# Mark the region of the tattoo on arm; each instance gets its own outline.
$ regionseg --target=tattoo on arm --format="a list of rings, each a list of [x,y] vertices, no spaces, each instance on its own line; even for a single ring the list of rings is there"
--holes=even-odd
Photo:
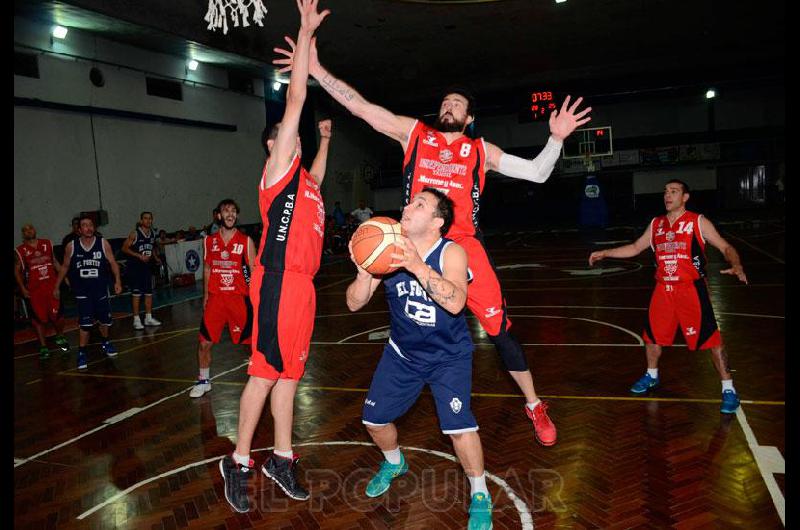
[[[333,95],[338,94],[346,101],[351,102],[355,97],[355,91],[342,82],[334,78],[330,74],[326,74],[322,80],[322,84],[325,89]]]
[[[429,268],[429,274],[425,284],[425,289],[437,303],[443,306],[446,306],[456,298],[456,290],[454,285],[450,282],[441,277],[437,278],[433,278],[432,275],[433,271]]]

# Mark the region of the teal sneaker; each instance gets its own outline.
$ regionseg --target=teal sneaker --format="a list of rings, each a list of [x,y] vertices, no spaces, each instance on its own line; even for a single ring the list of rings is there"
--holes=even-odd
[[[63,335],[60,335],[55,337],[54,341],[58,347],[63,351],[61,352],[67,352],[70,348],[69,344],[67,340]]]
[[[39,354],[41,359],[48,359],[50,356],[50,351],[48,347],[46,346],[41,346],[39,350]]]
[[[735,391],[731,390],[724,390],[722,394],[722,403],[720,408],[720,412],[726,414],[731,414],[735,413],[740,404],[740,401]]]
[[[630,389],[631,393],[639,394],[647,392],[649,390],[655,388],[659,384],[660,380],[659,378],[653,378],[646,372],[645,375],[635,382]]]
[[[380,468],[373,478],[371,479],[366,488],[366,495],[371,498],[377,497],[385,493],[389,488],[393,479],[404,474],[408,471],[408,466],[401,452],[401,460],[399,464],[392,464],[385,460],[381,464]]]
[[[491,497],[487,494],[480,492],[473,495],[469,509],[469,517],[468,530],[492,530],[492,508]]]

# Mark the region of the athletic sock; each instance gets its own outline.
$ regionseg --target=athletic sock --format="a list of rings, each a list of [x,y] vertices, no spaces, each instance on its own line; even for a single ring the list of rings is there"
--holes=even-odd
[[[470,484],[471,490],[471,496],[477,493],[483,493],[488,496],[489,494],[486,484],[486,477],[484,472],[482,475],[476,477],[468,476]]]
[[[658,379],[658,369],[656,368],[652,368],[654,369],[647,369],[647,374],[649,374],[652,379]]]
[[[398,448],[388,451],[382,451],[384,455],[386,460],[391,464],[396,465],[400,464],[401,460],[401,452]]]
[[[210,368],[201,368],[199,371],[199,379],[204,380],[210,379],[209,378],[210,372]]]
[[[291,449],[288,451],[284,451],[274,450],[273,453],[276,456],[287,459],[292,459],[294,454],[292,450]]]
[[[527,408],[532,411],[534,410],[536,406],[538,406],[541,402],[541,400],[537,398],[537,399],[535,402],[531,403],[526,403]]]
[[[240,455],[239,455],[235,452],[234,451],[232,455],[235,462],[241,465],[248,467],[250,466],[250,458],[249,454],[244,456]]]
[[[722,385],[722,389],[723,391],[728,390],[734,391],[735,393],[735,389],[733,385],[733,380],[731,379],[727,379],[729,380],[721,380]]]

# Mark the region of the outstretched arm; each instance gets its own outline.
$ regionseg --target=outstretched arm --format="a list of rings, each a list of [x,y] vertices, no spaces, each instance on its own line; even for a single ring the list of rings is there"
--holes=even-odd
[[[354,89],[342,80],[336,78],[319,63],[316,47],[316,40],[312,39],[309,60],[309,72],[331,96],[353,114],[364,120],[377,131],[384,134],[401,143],[404,149],[408,141],[408,135],[412,128],[415,120],[409,117],[396,115],[384,108],[369,102]],[[289,37],[285,37],[291,49],[274,48],[274,51],[286,57],[273,60],[273,64],[283,65],[279,72],[294,71],[294,59],[297,55],[298,51],[294,43]]]
[[[605,258],[627,258],[636,256],[650,246],[650,224],[643,234],[634,242],[630,244],[603,250],[592,252],[589,258],[589,266],[593,265],[596,262]]]
[[[325,175],[330,141],[332,133],[332,124],[330,119],[319,121],[318,126],[320,133],[320,141],[318,150],[310,170],[312,177],[316,180],[318,185],[321,185]]]
[[[746,284],[748,283],[747,278],[742,267],[738,253],[735,248],[726,241],[718,232],[714,226],[709,220],[702,216],[699,220],[700,228],[704,239],[709,243],[720,251],[732,267],[720,271],[721,274],[728,274],[737,276],[738,279]]]
[[[300,117],[307,93],[308,67],[308,58],[311,40],[314,32],[329,13],[328,9],[321,13],[317,12],[318,0],[297,0],[297,4],[301,17],[301,25],[297,36],[296,55],[296,61],[290,77],[290,81],[287,93],[285,110],[278,133],[272,148],[265,172],[267,176],[266,186],[268,187],[278,181],[288,168],[295,154],[297,145],[296,140],[299,130]]]
[[[531,161],[505,153],[499,147],[486,142],[487,154],[486,169],[497,171],[504,175],[542,184],[548,179],[560,155],[563,140],[579,126],[591,121],[591,117],[587,116],[592,107],[588,107],[576,114],[576,110],[582,101],[582,97],[578,98],[570,108],[570,96],[567,96],[560,111],[554,110],[551,114],[549,121],[550,130],[551,134],[546,145],[539,155]]]

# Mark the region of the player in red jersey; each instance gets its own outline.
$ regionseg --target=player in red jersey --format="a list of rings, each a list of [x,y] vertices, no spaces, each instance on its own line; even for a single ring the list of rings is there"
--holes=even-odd
[[[57,274],[61,269],[61,265],[54,257],[52,241],[45,239],[38,239],[35,227],[31,224],[25,224],[22,228],[23,243],[15,248],[15,277],[22,295],[30,302],[31,318],[40,343],[40,357],[49,358],[49,350],[46,344],[45,333],[45,325],[51,321],[56,332],[55,342],[62,351],[69,351],[69,344],[63,333],[63,320],[61,312],[60,300],[53,296],[53,288],[57,279]]]
[[[297,43],[297,65],[290,78],[283,119],[263,138],[268,155],[259,187],[259,203],[263,224],[262,238],[250,285],[250,293],[254,314],[249,378],[241,397],[237,443],[234,453],[220,460],[220,469],[225,481],[225,497],[237,512],[248,512],[247,482],[254,464],[249,455],[253,436],[267,396],[271,393],[271,410],[274,420],[274,450],[260,470],[276,482],[287,495],[296,500],[306,500],[310,495],[298,481],[296,466],[297,459],[292,450],[293,403],[298,383],[304,372],[315,316],[315,294],[313,279],[320,265],[324,232],[325,214],[320,189],[325,171],[331,125],[329,119],[320,123],[320,147],[309,172],[301,166],[299,128],[300,116],[306,96],[308,73],[308,53],[313,33],[330,11],[317,12],[317,0],[298,0],[301,22]]]
[[[252,326],[252,307],[249,300],[249,281],[250,271],[256,258],[256,249],[251,238],[235,227],[240,209],[234,199],[224,199],[218,205],[220,227],[218,231],[204,238],[204,294],[203,303],[204,311],[199,336],[198,357],[199,373],[198,381],[189,393],[192,398],[200,397],[211,390],[210,375],[211,351],[212,345],[219,342],[223,328],[227,325],[233,344],[249,344]]]
[[[404,204],[428,185],[448,194],[455,204],[455,221],[447,236],[467,251],[473,279],[469,287],[467,306],[479,321],[495,346],[507,370],[523,392],[526,402],[525,412],[533,422],[536,440],[547,447],[556,443],[556,430],[546,411],[548,406],[537,397],[523,349],[516,338],[509,333],[511,322],[507,315],[505,302],[495,270],[484,246],[478,226],[481,194],[484,188],[486,171],[493,170],[507,176],[540,183],[547,180],[558,158],[563,140],[579,126],[589,122],[590,107],[576,113],[582,97],[570,105],[570,95],[566,98],[560,110],[554,110],[549,119],[550,137],[543,151],[534,160],[527,160],[505,153],[499,147],[481,139],[470,139],[463,133],[474,120],[474,98],[465,89],[453,89],[446,92],[440,106],[438,118],[432,128],[410,117],[397,115],[366,100],[350,86],[336,78],[319,63],[315,47],[312,42],[309,63],[309,72],[333,98],[355,115],[363,119],[376,130],[399,142],[404,150],[403,184]],[[287,58],[274,59],[273,64],[284,65],[283,72],[292,68],[293,50],[275,49]]]
[[[680,180],[670,180],[665,186],[663,197],[667,214],[652,219],[648,227],[639,239],[628,245],[593,252],[589,258],[590,265],[605,258],[627,258],[636,256],[649,247],[654,251],[656,260],[656,286],[651,298],[643,336],[646,343],[647,371],[631,388],[631,392],[641,395],[660,383],[657,365],[664,346],[672,345],[676,327],[680,327],[689,350],[710,349],[713,363],[722,380],[722,398],[721,413],[734,413],[740,404],[734,388],[727,357],[714,314],[707,286],[705,268],[706,262],[705,247],[708,242],[721,252],[732,267],[719,272],[736,276],[741,282],[748,283],[738,253],[717,231],[712,223],[702,215],[686,210],[685,206],[690,197],[688,185]]]

